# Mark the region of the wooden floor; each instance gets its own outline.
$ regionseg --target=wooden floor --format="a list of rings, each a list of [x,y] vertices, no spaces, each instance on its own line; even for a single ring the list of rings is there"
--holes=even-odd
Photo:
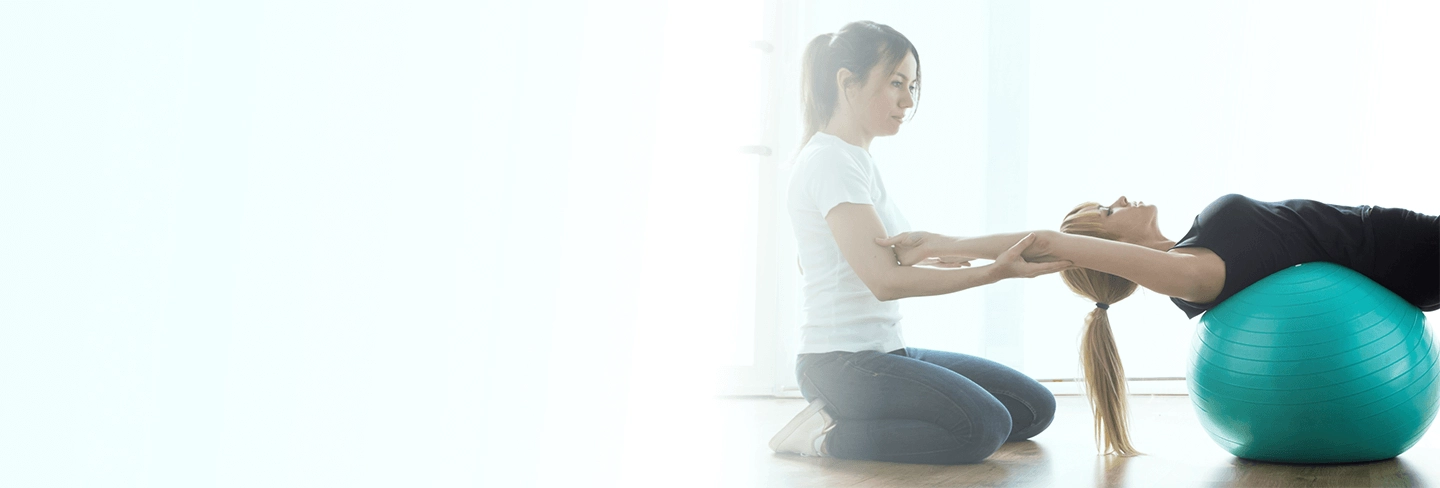
[[[1096,456],[1092,439],[1090,414],[1083,396],[1059,396],[1057,418],[1048,430],[1030,441],[1007,444],[981,464],[957,466],[912,465],[773,454],[766,445],[769,438],[806,404],[801,399],[725,398],[719,401],[725,424],[723,485],[767,487],[851,486],[884,487],[934,486],[1099,486],[1152,487],[1224,486],[1289,487],[1440,486],[1440,436],[1434,428],[1414,447],[1396,459],[1370,463],[1313,466],[1260,463],[1237,459],[1214,444],[1200,426],[1186,396],[1134,396],[1131,403],[1133,440],[1146,456],[1126,458]]]

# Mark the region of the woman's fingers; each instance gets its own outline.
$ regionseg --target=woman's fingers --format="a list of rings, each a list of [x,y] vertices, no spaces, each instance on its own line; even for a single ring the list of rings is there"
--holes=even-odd
[[[995,263],[1004,265],[1015,277],[1031,278],[1060,271],[1072,267],[1073,263],[1069,261],[1059,261],[1045,262],[1027,261],[1023,256],[1024,251],[1037,239],[1035,233],[1030,233],[1013,245],[998,257]]]
[[[1034,233],[1030,233],[1013,245],[1002,254],[1002,257],[1012,259],[1016,258],[1033,242],[1035,237]]]
[[[957,268],[962,267],[970,266],[970,259],[961,257],[951,256],[943,256],[938,258],[939,263],[941,267]]]
[[[925,266],[939,268],[961,268],[971,266],[969,258],[953,256],[942,256],[938,257],[928,257],[914,264],[914,266]]]
[[[907,247],[917,247],[931,234],[923,231],[909,231],[885,238],[876,238],[875,242],[879,245],[884,246]]]
[[[903,242],[909,233],[903,233],[885,238],[876,238],[875,242],[879,245],[887,247],[893,246]]]

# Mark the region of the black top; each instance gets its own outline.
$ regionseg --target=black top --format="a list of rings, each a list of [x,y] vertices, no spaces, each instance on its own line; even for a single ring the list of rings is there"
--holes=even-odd
[[[1374,259],[1374,238],[1367,222],[1371,213],[1371,206],[1346,207],[1308,200],[1288,200],[1277,202],[1262,202],[1231,193],[1216,200],[1197,215],[1191,229],[1173,248],[1201,247],[1211,250],[1225,262],[1225,281],[1219,296],[1210,303],[1198,304],[1172,297],[1172,301],[1191,318],[1217,305],[1258,280],[1283,269],[1301,263],[1320,261],[1336,263],[1368,275]]]

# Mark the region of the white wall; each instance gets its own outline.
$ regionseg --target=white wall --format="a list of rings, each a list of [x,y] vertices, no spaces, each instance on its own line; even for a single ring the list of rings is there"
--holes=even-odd
[[[654,453],[680,423],[709,415],[704,408],[676,409],[669,403],[713,396],[718,347],[736,318],[717,313],[709,297],[734,291],[732,266],[697,281],[697,272],[724,260],[708,240],[715,226],[736,227],[723,203],[752,206],[728,179],[705,116],[724,111],[725,74],[708,69],[743,9],[686,2],[284,2],[0,3],[0,342],[0,477],[7,486],[409,486],[640,485],[715,457],[709,447]],[[704,424],[686,430],[698,439],[717,436]]]

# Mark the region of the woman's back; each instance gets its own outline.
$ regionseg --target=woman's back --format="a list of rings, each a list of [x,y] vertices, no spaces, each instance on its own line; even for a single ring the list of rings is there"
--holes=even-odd
[[[1192,318],[1209,309],[1263,278],[1293,265],[1309,262],[1331,262],[1355,270],[1384,285],[1394,276],[1383,265],[1386,247],[1376,235],[1375,214],[1405,210],[1365,206],[1341,206],[1309,200],[1259,201],[1231,193],[1216,200],[1197,215],[1189,232],[1173,247],[1178,248],[1198,247],[1209,249],[1225,262],[1225,282],[1220,294],[1211,302],[1199,305],[1176,297],[1171,300]]]

